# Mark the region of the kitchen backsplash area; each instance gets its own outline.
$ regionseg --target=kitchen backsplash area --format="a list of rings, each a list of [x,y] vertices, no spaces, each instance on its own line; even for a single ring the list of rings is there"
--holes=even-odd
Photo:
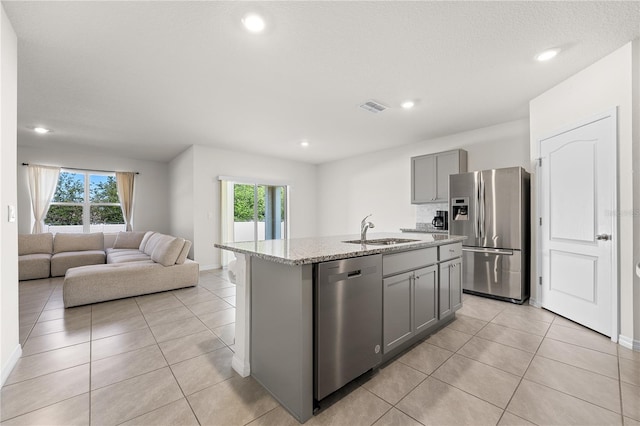
[[[448,203],[430,203],[428,204],[421,204],[416,206],[416,228],[424,228],[426,223],[430,227],[437,210],[443,210],[448,211]]]

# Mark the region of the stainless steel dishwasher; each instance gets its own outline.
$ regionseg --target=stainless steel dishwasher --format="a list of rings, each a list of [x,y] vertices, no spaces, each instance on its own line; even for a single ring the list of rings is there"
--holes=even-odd
[[[320,263],[316,267],[315,273],[314,352],[314,399],[320,400],[379,364],[382,358],[381,348],[382,340],[382,255],[377,255],[367,256]]]

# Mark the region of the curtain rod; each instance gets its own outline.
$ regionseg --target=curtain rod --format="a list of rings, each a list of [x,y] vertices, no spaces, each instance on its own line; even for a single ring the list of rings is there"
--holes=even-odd
[[[68,170],[85,171],[101,172],[108,173],[115,173],[115,171],[109,170],[88,169],[82,168],[64,167],[62,166],[59,168]],[[23,166],[29,166],[29,163],[22,163]],[[137,172],[132,172],[138,175],[141,173]]]

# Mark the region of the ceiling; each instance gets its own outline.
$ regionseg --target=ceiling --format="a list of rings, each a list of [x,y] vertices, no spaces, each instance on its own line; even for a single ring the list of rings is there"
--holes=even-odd
[[[18,36],[18,144],[37,147],[66,145],[148,160],[168,161],[192,144],[264,154],[312,163],[321,163],[527,117],[529,100],[640,35],[640,2],[399,2],[234,2],[190,1],[2,2]],[[248,12],[258,12],[267,19],[267,29],[260,35],[245,32],[240,19]],[[542,64],[534,60],[536,53],[556,46],[563,50],[554,60]],[[391,108],[375,115],[357,107],[371,98]],[[405,99],[417,99],[416,108],[406,111],[398,105]],[[52,128],[53,132],[42,137],[29,129],[37,126]],[[302,139],[310,141],[307,149],[299,146]]]

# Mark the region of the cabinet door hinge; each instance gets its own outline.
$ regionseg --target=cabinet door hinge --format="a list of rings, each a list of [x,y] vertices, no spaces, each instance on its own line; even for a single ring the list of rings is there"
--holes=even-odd
[[[542,157],[538,157],[540,158],[536,158],[537,164],[538,162],[538,167],[541,167],[542,165]]]
[[[539,285],[542,285],[542,280],[543,280],[541,275],[539,278]]]
[[[542,226],[542,219],[540,216],[539,221],[539,226]]]

